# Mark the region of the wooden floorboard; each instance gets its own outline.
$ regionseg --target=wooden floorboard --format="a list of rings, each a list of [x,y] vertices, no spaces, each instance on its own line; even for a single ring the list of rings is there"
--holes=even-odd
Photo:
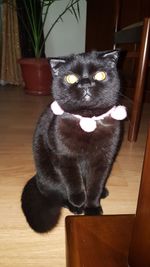
[[[57,227],[49,233],[41,235],[34,232],[28,227],[20,207],[20,197],[23,187],[26,182],[35,172],[32,154],[32,137],[36,122],[39,115],[49,101],[49,97],[40,97],[25,95],[22,89],[10,86],[5,87],[0,87],[0,267],[61,267],[65,267],[65,243],[64,220],[65,216],[72,214],[63,208],[61,218]],[[114,214],[133,213],[135,212],[142,165],[148,121],[150,117],[150,105],[145,105],[142,120],[139,137],[137,143],[129,143],[125,134],[123,143],[119,154],[117,158],[108,182],[108,187],[110,194],[108,198],[103,201],[104,214]],[[127,121],[124,126],[127,130],[128,123]]]

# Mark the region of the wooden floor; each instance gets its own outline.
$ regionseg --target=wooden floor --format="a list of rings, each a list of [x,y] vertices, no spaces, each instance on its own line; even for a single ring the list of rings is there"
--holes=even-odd
[[[0,267],[30,267],[65,267],[65,241],[64,220],[65,216],[70,214],[68,210],[63,209],[61,219],[58,226],[50,233],[41,235],[34,232],[28,227],[20,207],[20,197],[22,189],[27,180],[34,174],[34,165],[32,155],[32,136],[38,116],[49,101],[49,97],[38,97],[25,95],[22,89],[13,87],[1,87],[0,90]],[[103,201],[104,214],[127,213],[134,213],[135,211],[141,171],[148,121],[150,117],[150,106],[146,104],[143,114],[138,143],[128,143],[126,135],[119,154],[114,165],[108,184],[110,194],[108,198]]]

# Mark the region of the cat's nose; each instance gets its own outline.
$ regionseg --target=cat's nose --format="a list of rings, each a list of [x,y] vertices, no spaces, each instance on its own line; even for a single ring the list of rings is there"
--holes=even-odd
[[[86,84],[90,84],[90,79],[88,78],[83,78],[81,81],[81,83]]]
[[[91,83],[90,79],[89,78],[85,78],[81,80],[81,85],[84,87],[86,87],[90,85]]]
[[[89,78],[83,78],[78,85],[80,89],[81,88],[85,89],[93,86],[94,86],[94,83],[93,85]]]

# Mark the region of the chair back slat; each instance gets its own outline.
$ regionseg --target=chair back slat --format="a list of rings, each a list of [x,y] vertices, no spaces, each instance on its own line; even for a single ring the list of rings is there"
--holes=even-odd
[[[142,35],[141,39],[138,64],[137,69],[137,76],[135,86],[135,91],[134,95],[133,104],[130,122],[128,136],[128,140],[132,141],[136,141],[140,123],[141,116],[142,102],[143,102],[144,88],[146,76],[147,69],[149,57],[150,37],[150,18],[145,18],[144,21]]]

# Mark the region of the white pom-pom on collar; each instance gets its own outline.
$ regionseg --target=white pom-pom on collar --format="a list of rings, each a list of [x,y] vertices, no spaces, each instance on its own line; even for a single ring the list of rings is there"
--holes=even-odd
[[[55,115],[61,115],[65,112],[64,111],[57,102],[58,101],[54,101],[51,105],[51,109]]]
[[[126,118],[127,116],[127,112],[125,107],[120,105],[116,107],[115,108],[111,113],[111,117],[116,120],[122,120]]]
[[[86,132],[92,132],[97,128],[96,121],[90,118],[88,118],[84,117],[86,118],[81,118],[79,123],[81,128]]]

